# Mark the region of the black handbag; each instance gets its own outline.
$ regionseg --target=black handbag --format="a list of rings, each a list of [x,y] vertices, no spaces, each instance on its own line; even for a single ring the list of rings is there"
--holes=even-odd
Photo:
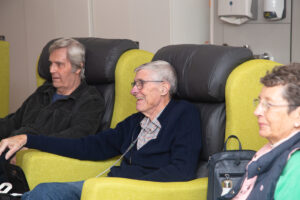
[[[251,150],[242,150],[242,146],[240,141],[236,135],[230,135],[226,140],[224,144],[224,151],[216,153],[210,156],[208,163],[208,169],[209,173],[208,178],[208,183],[207,200],[215,200],[222,195],[226,194],[232,187],[238,183],[245,173],[245,169],[249,161],[251,160],[255,153],[255,151]],[[227,143],[230,138],[235,138],[239,143],[239,150],[227,150],[226,147]]]
[[[22,169],[19,167],[15,165],[9,164],[9,160],[5,160],[4,155],[6,154],[6,150],[0,157],[0,200],[10,200],[19,199],[20,196],[24,193],[30,190],[24,173]]]

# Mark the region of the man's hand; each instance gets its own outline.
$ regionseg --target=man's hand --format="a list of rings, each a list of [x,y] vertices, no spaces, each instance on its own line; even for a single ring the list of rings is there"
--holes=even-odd
[[[5,156],[6,161],[7,160],[15,153],[23,147],[27,142],[27,135],[17,135],[19,136],[15,136],[11,137],[1,140],[0,145],[0,156],[7,148],[9,149]]]

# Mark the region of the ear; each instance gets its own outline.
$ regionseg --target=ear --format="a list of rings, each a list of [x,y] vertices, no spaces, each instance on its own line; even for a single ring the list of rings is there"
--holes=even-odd
[[[80,74],[80,73],[82,69],[81,67],[79,70],[78,68],[75,72],[76,74]]]
[[[167,82],[163,82],[161,86],[161,90],[160,88],[161,95],[165,95],[169,94],[170,86],[171,85]]]
[[[297,118],[299,118],[300,121],[300,106],[298,106],[294,111]]]
[[[300,107],[299,105],[296,109],[297,114],[297,118],[298,116],[300,120]]]
[[[300,106],[298,107],[293,111],[294,113],[295,121],[295,125],[293,125],[297,128],[299,128],[300,126]]]
[[[80,63],[80,68],[78,68],[75,72],[76,74],[80,74],[81,71],[83,67],[83,63]]]

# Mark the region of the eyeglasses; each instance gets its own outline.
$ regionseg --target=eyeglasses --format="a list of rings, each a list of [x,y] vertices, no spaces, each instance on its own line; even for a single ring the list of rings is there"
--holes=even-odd
[[[280,107],[295,106],[299,106],[297,105],[275,105],[270,103],[266,101],[261,101],[263,100],[257,98],[253,100],[253,104],[255,108],[259,105],[261,105],[264,111],[268,111],[270,108],[275,107]]]
[[[131,83],[132,87],[136,86],[138,90],[139,88],[139,90],[143,89],[145,83],[148,82],[164,82],[160,80],[152,80],[154,81],[150,80],[138,80],[136,81],[135,81]]]

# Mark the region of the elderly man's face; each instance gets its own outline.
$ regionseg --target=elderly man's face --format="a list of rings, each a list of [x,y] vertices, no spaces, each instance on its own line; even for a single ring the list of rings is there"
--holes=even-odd
[[[131,94],[136,97],[137,101],[136,104],[136,108],[138,111],[143,113],[143,114],[151,119],[154,117],[164,108],[169,97],[162,93],[163,89],[162,87],[163,82],[158,82],[162,80],[159,80],[155,79],[152,75],[150,70],[145,69],[139,70],[136,74],[134,81],[136,82],[141,81],[145,81],[142,88],[140,89],[136,86],[138,85],[133,86],[132,91],[131,89]],[[157,82],[150,82],[152,81],[159,81]]]
[[[80,82],[80,71],[79,69],[74,72],[72,71],[72,67],[70,62],[67,58],[67,49],[65,48],[62,48],[55,50],[50,54],[49,61],[51,62],[50,69],[50,74],[51,72],[53,86],[57,89],[57,94],[67,95],[71,94],[78,86]]]

